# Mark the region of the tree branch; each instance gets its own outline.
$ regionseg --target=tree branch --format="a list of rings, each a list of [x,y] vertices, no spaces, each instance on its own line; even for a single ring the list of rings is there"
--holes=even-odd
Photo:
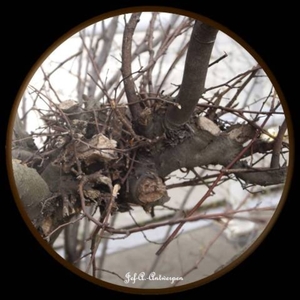
[[[186,59],[182,83],[176,100],[181,106],[180,110],[176,107],[170,106],[167,111],[165,118],[165,123],[167,128],[171,129],[187,122],[189,119],[203,92],[210,58],[218,30],[210,26],[199,21],[196,21],[194,26]]]
[[[97,72],[101,72],[103,67],[105,64],[109,56],[116,31],[118,23],[118,15],[111,20],[111,21],[108,27],[109,28],[103,28],[104,31],[103,36],[103,43],[102,48],[95,62],[97,66],[97,69],[93,67],[92,68],[91,73],[91,77],[93,78],[97,78]],[[96,84],[92,81],[89,82],[88,91],[88,97],[90,97],[95,98]]]
[[[141,13],[133,13],[130,18],[129,22],[125,26],[123,37],[122,52],[122,65],[121,70],[124,81],[125,91],[128,103],[134,102],[136,104],[130,105],[130,111],[132,115],[132,118],[134,121],[137,120],[140,113],[142,109],[138,103],[136,103],[139,99],[136,94],[134,80],[133,82],[131,65],[132,59],[132,40],[135,29],[138,22],[139,22]]]
[[[190,169],[207,165],[221,165],[225,167],[230,162],[243,150],[242,144],[237,142],[227,135],[214,136],[206,131],[199,130],[196,134],[175,147],[171,147],[166,149],[162,152],[155,156],[155,160],[156,166],[159,176],[163,178],[172,172],[180,168],[186,168]],[[283,183],[285,179],[287,167],[270,169],[263,172],[252,169],[247,165],[245,161],[237,161],[232,167],[232,169],[245,169],[244,173],[240,172],[234,173],[237,177],[245,181],[246,183],[264,186]],[[247,148],[243,155],[249,152]]]

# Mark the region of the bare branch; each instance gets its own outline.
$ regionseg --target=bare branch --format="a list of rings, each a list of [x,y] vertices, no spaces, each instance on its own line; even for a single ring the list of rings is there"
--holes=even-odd
[[[136,94],[134,82],[132,78],[132,70],[131,66],[132,58],[131,59],[132,52],[132,40],[135,29],[140,19],[141,13],[133,13],[130,18],[129,22],[125,26],[123,37],[122,52],[122,67],[121,69],[124,80],[125,91],[128,103],[137,102],[139,99]],[[132,115],[133,120],[137,120],[142,110],[138,102],[135,104],[130,106],[130,110]]]
[[[225,52],[222,56],[217,59],[209,64],[208,67],[210,67],[220,62],[220,61],[224,59],[229,55]]]
[[[76,53],[70,56],[63,61],[58,64],[53,70],[46,75],[48,79],[51,76],[65,64],[74,58],[78,57],[81,53],[82,55],[82,50],[81,50]]]
[[[163,79],[160,84],[159,88],[157,89],[157,93],[159,93],[161,91],[162,87],[173,69],[174,69],[176,65],[186,52],[187,48],[188,50],[189,42],[187,42],[182,48],[179,52],[175,59],[165,74]],[[179,106],[179,103],[178,104]]]
[[[223,176],[225,171],[221,171],[219,175],[212,184],[204,195],[195,206],[191,209],[187,215],[188,216],[190,216],[194,214],[194,213],[202,204],[211,194],[216,186]],[[229,169],[233,167],[240,159],[252,145],[256,140],[259,134],[257,130],[254,136],[248,145],[236,156],[234,158],[226,167],[225,169]],[[160,255],[171,241],[174,239],[184,224],[184,222],[179,224],[174,231],[159,250],[155,254]],[[262,127],[267,123],[268,117],[263,121]]]
[[[182,274],[181,277],[185,277],[193,271],[198,268],[199,265],[203,260],[210,249],[213,245],[223,233],[226,229],[228,227],[229,223],[232,218],[231,217],[226,220],[221,229],[211,240],[204,250],[199,258],[195,263],[194,266],[193,266]],[[247,194],[246,196],[241,202],[238,206],[236,210],[240,210],[241,208],[245,203],[248,198],[249,198],[250,194]],[[179,281],[174,282],[174,286],[176,286]]]
[[[165,120],[167,128],[171,128],[186,123],[189,119],[203,92],[205,83],[208,66],[215,40],[218,30],[209,26],[199,21],[196,21],[194,26],[186,59],[182,83],[176,101],[181,105],[182,109],[180,111],[174,107],[169,107],[165,116]]]
[[[93,67],[91,71],[91,77],[93,78],[97,78],[97,76],[96,72],[101,72],[102,69],[105,64],[110,53],[111,48],[114,37],[116,32],[118,21],[118,16],[117,16],[113,18],[112,19],[108,27],[104,29],[103,36],[103,41],[102,48],[95,62],[97,66],[97,69]],[[93,99],[95,95],[96,85],[92,82],[91,81],[88,87],[88,97],[93,97]]]
[[[244,82],[237,90],[235,94],[231,100],[227,103],[226,107],[232,107],[240,94],[251,80],[254,78],[260,68],[260,66],[258,65],[254,67],[253,67],[252,71],[248,77]]]
[[[105,226],[97,226],[95,231],[94,232],[92,240],[91,251],[91,256],[90,261],[86,269],[87,273],[92,265],[94,266],[93,270],[93,274],[95,277],[95,273],[97,268],[95,267],[96,261],[95,262],[96,254],[97,250],[99,246],[105,230]],[[119,190],[122,187],[118,184],[117,184],[112,187],[111,188],[111,197],[106,209],[106,210],[103,216],[101,216],[101,220],[103,224],[108,224],[109,219],[115,202],[115,198],[117,197]],[[98,237],[98,232],[101,228],[101,230]]]
[[[141,227],[135,227],[128,229],[117,229],[108,227],[106,229],[109,233],[114,234],[121,234],[126,236],[125,238],[132,234],[142,231],[152,230],[160,227],[169,226],[180,224],[188,222],[195,222],[201,220],[219,220],[222,218],[226,218],[231,219],[235,218],[244,220],[246,218],[235,216],[242,212],[261,211],[274,211],[275,208],[272,206],[268,206],[270,207],[265,207],[261,208],[257,207],[252,208],[242,209],[229,210],[224,212],[212,213],[211,214],[207,213],[198,213],[191,216],[180,217],[169,220],[158,222],[151,223]],[[254,219],[260,223],[260,219]],[[119,237],[120,239],[124,238],[124,237]],[[115,238],[110,238],[113,239]]]

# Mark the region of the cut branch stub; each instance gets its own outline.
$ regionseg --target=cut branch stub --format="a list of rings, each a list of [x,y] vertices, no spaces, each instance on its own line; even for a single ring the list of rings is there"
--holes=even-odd
[[[63,169],[65,173],[69,173],[74,165],[76,164],[76,156],[80,161],[84,161],[87,166],[95,162],[100,161],[109,161],[117,158],[117,154],[115,150],[117,143],[115,140],[107,138],[107,137],[101,134],[97,134],[91,139],[86,141],[78,140],[74,142],[69,143],[64,152],[63,155],[56,160],[57,164],[62,163]],[[75,156],[74,147],[76,148],[76,154]]]
[[[85,160],[86,163],[89,164],[99,160],[109,160],[116,159],[117,157],[115,150],[117,143],[115,140],[107,138],[107,137],[101,134],[94,136],[88,144],[96,148],[88,149],[86,151],[82,151],[81,154],[80,158]],[[84,145],[83,148],[85,148]]]
[[[248,124],[235,124],[228,129],[226,134],[227,134],[229,138],[241,144],[242,144],[249,140],[253,138],[256,131],[256,130],[252,125]]]
[[[69,99],[64,101],[59,104],[58,105],[59,108],[65,113],[71,113],[75,112],[78,108],[79,106],[78,102],[77,102],[73,100]]]
[[[72,120],[77,120],[75,119],[81,120],[88,119],[88,116],[83,110],[80,106],[79,102],[69,99],[70,100],[66,100],[58,104],[58,108],[64,113],[67,114],[69,119]]]
[[[142,206],[146,212],[150,212],[153,207],[157,205],[162,205],[170,199],[167,193],[166,187],[161,178],[157,176],[154,172],[148,171],[149,172],[144,172],[137,175],[131,177],[129,182],[130,188],[130,195],[129,202],[135,204]]]

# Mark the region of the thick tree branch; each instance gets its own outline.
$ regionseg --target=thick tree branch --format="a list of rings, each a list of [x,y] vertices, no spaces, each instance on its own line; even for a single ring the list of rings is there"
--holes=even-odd
[[[123,37],[122,52],[122,66],[121,70],[124,81],[125,91],[128,103],[136,103],[130,106],[130,111],[132,115],[132,120],[137,120],[139,115],[142,110],[138,102],[139,99],[136,93],[135,88],[135,84],[132,77],[132,71],[131,67],[132,57],[132,40],[133,36],[136,26],[139,21],[141,13],[133,13],[130,18],[129,22],[125,26]]]
[[[223,135],[215,136],[204,130],[199,130],[194,136],[187,139],[182,143],[174,147],[167,148],[159,154],[155,156],[155,162],[159,176],[165,177],[172,172],[180,168],[186,168],[191,169],[195,167],[199,167],[209,165],[218,165],[227,166],[243,149],[242,144],[236,141],[230,136],[225,134]],[[232,170],[234,174],[234,169],[240,169],[235,175],[239,178],[250,184],[255,184],[263,186],[278,184],[280,184],[284,182],[286,175],[287,168],[276,168],[262,171],[256,171],[252,169],[243,161],[239,161],[232,166]],[[246,172],[239,172],[242,168]]]
[[[247,184],[264,186],[275,185],[284,183],[286,178],[287,172],[287,167],[270,168],[265,170],[264,169],[260,170],[251,169],[244,161],[239,161],[231,168],[234,173],[234,169],[239,169],[240,167],[241,172],[235,172],[236,177],[242,179]]]
[[[170,129],[183,124],[188,121],[203,92],[209,63],[215,40],[218,30],[200,21],[196,21],[194,26],[186,59],[182,83],[176,101],[180,104],[181,108],[180,110],[176,107],[170,106],[167,111],[165,118],[166,127]]]
[[[241,145],[235,142],[226,136],[215,136],[204,130],[199,130],[195,135],[187,139],[183,142],[175,147],[170,147],[165,149],[160,154],[155,156],[155,160],[158,173],[161,177],[165,177],[172,172],[180,168],[186,168],[191,169],[198,166],[202,166],[211,164],[215,165],[219,164],[224,165],[228,164],[242,149]]]

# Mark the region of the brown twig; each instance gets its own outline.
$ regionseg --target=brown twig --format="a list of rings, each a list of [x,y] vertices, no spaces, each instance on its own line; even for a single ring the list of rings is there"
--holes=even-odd
[[[235,94],[232,98],[225,106],[229,108],[233,108],[235,104],[234,104],[237,99],[239,94],[243,91],[246,86],[251,80],[259,69],[257,65],[250,70],[240,74],[235,77],[236,79],[229,87],[226,83],[227,88],[222,91],[217,91],[214,96],[215,99],[211,101],[213,105],[209,108],[205,116],[214,121],[216,114],[216,106],[219,106],[222,99],[226,94],[234,88],[238,88]],[[248,76],[244,83],[241,84],[242,80]],[[221,111],[218,115],[219,118],[223,113],[223,111]],[[206,91],[208,90],[210,89],[206,89]]]
[[[228,55],[225,51],[224,54],[225,55],[223,55],[208,65],[208,67],[214,66],[213,65],[218,63],[222,60],[226,58]]]
[[[138,103],[146,102],[150,100],[152,100],[164,102],[168,104],[170,104],[177,107],[179,109],[181,109],[181,105],[180,104],[170,100],[159,97],[154,97],[148,96],[150,97],[147,97],[143,99],[138,100],[137,102],[129,103],[127,104],[128,106]]]
[[[146,84],[144,85],[148,85],[148,89],[151,94],[153,91],[153,83],[152,74],[155,63],[153,63],[154,57],[153,41],[154,35],[154,27],[156,18],[158,14],[157,12],[156,12],[152,14],[152,17],[150,21],[149,26],[147,30],[147,35],[148,39],[147,41],[148,45],[149,59],[149,64],[154,65],[150,68],[149,68],[144,79]]]
[[[78,52],[70,56],[58,64],[53,70],[49,72],[46,76],[47,79],[58,70],[65,64],[72,59],[78,56],[82,53],[82,51],[78,51]]]
[[[101,252],[101,256],[99,257],[98,268],[98,278],[101,278],[101,272],[105,270],[103,270],[103,265],[104,265],[107,252],[108,247],[109,239],[104,239],[103,244],[102,250]],[[114,226],[115,223],[117,218],[118,214],[113,214],[110,222],[111,226]]]
[[[229,86],[230,83],[236,80],[238,80],[234,83],[233,87],[234,86],[244,78],[248,75],[256,70],[258,70],[262,68],[259,66],[255,66],[257,67],[251,68],[251,69],[241,73],[232,78],[224,83],[211,87],[205,89],[204,93],[211,90],[219,88],[225,86],[232,88],[232,85]]]
[[[93,60],[97,66],[97,70],[93,67],[91,73],[92,71],[91,77],[97,77],[97,76],[102,70],[106,62],[108,57],[111,50],[111,48],[117,28],[118,22],[118,16],[117,16],[113,18],[112,18],[110,23],[106,29],[105,24],[105,22],[102,22],[102,36],[100,36],[97,40],[97,42],[94,48],[94,51],[95,55],[100,41],[101,40],[103,40],[102,47],[100,51],[99,50],[99,55],[93,59]],[[94,97],[95,95],[96,85],[91,83],[90,83],[88,87],[88,96],[90,97]]]
[[[101,228],[105,225],[104,224],[100,222],[96,219],[87,211],[85,203],[85,199],[83,191],[85,184],[87,184],[89,180],[89,177],[87,176],[83,176],[78,186],[78,191],[80,196],[81,206],[83,213],[88,219],[97,225]]]
[[[172,71],[183,56],[186,52],[188,48],[189,44],[189,42],[187,42],[182,48],[179,52],[178,54],[165,74],[164,78],[161,81],[159,88],[158,87],[157,91],[160,92],[164,84],[171,73]]]
[[[211,104],[199,103],[196,105],[199,107],[209,108],[210,107],[214,107],[221,110],[228,111],[226,112],[240,113],[241,111],[241,109],[237,109],[223,106]],[[243,109],[242,112],[245,114],[259,114],[266,115],[270,114],[270,111],[265,111],[249,110]],[[273,111],[272,114],[284,115],[284,112],[277,111]]]
[[[190,196],[194,190],[195,187],[193,185],[186,194],[183,200],[180,205],[179,209],[175,211],[175,213],[172,218],[175,220],[179,217],[183,215],[184,215],[184,208],[190,197]],[[150,268],[149,269],[148,274],[149,274],[155,270],[155,269],[162,257],[160,256],[156,256],[154,259],[152,264]],[[171,232],[172,228],[170,225],[165,234],[165,238],[163,240],[167,238]],[[149,282],[147,281],[145,281],[142,286],[142,288]]]
[[[96,270],[108,273],[116,276],[124,282],[125,279],[120,276],[120,275],[115,272],[111,271],[101,268],[97,268]]]
[[[224,174],[224,173],[221,169],[220,173],[213,183],[204,195],[199,201],[187,215],[188,216],[190,216],[194,214],[194,213],[202,204],[211,194],[213,190],[217,185],[219,181],[220,181]],[[246,152],[252,145],[256,140],[259,134],[259,131],[257,130],[254,136],[248,145],[238,154],[234,160],[227,165],[225,169],[231,169],[234,165]],[[156,253],[156,255],[160,255],[171,241],[175,238],[178,233],[185,223],[186,222],[181,222],[177,227],[163,245]],[[268,116],[264,121],[262,128],[268,119]]]
[[[61,100],[58,94],[54,88],[53,87],[51,83],[50,79],[46,74],[42,66],[40,68],[44,76],[44,83],[47,82],[48,82],[49,87],[51,91],[52,91],[56,98],[57,98],[58,102],[61,102]]]
[[[140,231],[146,241],[150,243],[156,244],[160,245],[158,244],[162,244],[161,242],[157,242],[149,240],[147,236],[146,235],[143,230],[143,226],[139,225],[135,218],[134,217],[131,211],[129,211],[129,214],[134,223],[137,227],[141,228],[141,230]]]
[[[87,267],[86,272],[88,273],[92,265],[93,265],[93,277],[94,275],[95,277],[97,268],[96,267],[96,263],[95,259],[97,250],[99,246],[105,230],[105,226],[101,226],[101,227],[98,226],[95,231],[94,233],[94,237],[92,238],[91,251],[91,255],[89,263]],[[103,218],[103,223],[101,224],[108,224],[108,223],[115,200],[121,187],[119,184],[115,184],[111,191],[111,197],[106,209],[105,214]],[[101,229],[99,236],[97,234],[100,229]]]
[[[260,66],[258,65],[254,67],[253,67],[251,72],[250,73],[248,77],[238,88],[235,94],[232,98],[226,105],[226,107],[232,107],[235,102],[240,94],[245,88],[248,84],[255,76],[260,69]]]
[[[47,235],[43,238],[46,240],[48,240],[51,236],[52,235],[57,231],[61,230],[60,229],[65,227],[71,224],[73,224],[81,220],[86,216],[83,215],[77,218],[78,219],[72,220],[70,221],[60,225],[57,227]],[[54,196],[53,198],[55,198]]]
[[[213,182],[209,182],[206,180],[216,178],[218,175],[218,173],[215,174],[207,175],[204,177],[198,177],[191,179],[187,181],[176,183],[166,185],[166,188],[169,189],[177,188],[182,187],[190,186],[207,185]]]
[[[170,226],[188,222],[195,222],[201,220],[218,220],[221,218],[235,218],[244,219],[246,218],[234,216],[242,212],[261,211],[274,211],[276,208],[269,206],[271,207],[267,207],[259,208],[257,207],[238,210],[232,210],[228,211],[209,214],[203,213],[195,214],[192,216],[188,216],[176,219],[168,220],[159,222],[151,223],[147,225],[139,227],[135,227],[126,229],[117,229],[109,227],[106,227],[106,231],[112,234],[123,234],[127,237],[132,234],[142,231],[152,230],[161,227],[166,226]],[[115,237],[110,239],[121,239],[124,237]]]
[[[228,218],[221,229],[209,243],[205,249],[202,253],[200,257],[191,268],[184,272],[181,276],[183,278],[185,277],[193,271],[198,268],[199,265],[203,260],[210,249],[213,245],[223,233],[228,226],[232,218]],[[238,211],[244,204],[247,200],[249,198],[250,194],[247,194],[246,196],[241,202],[237,208]],[[181,281],[176,281],[173,286],[175,286]]]

